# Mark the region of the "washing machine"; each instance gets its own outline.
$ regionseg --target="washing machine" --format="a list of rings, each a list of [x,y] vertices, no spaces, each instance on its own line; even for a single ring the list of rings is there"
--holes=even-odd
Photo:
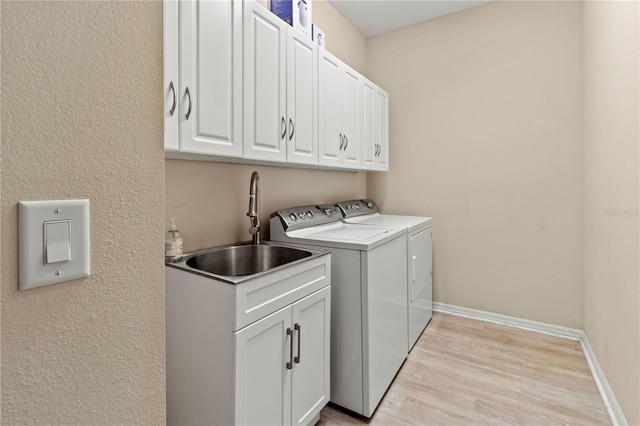
[[[378,205],[370,199],[352,200],[337,203],[345,223],[373,226],[390,227],[400,227],[406,230],[407,257],[408,319],[408,352],[412,349],[432,317],[432,235],[431,228],[432,218],[428,217],[408,216],[380,214]]]
[[[273,213],[270,220],[270,240],[308,248],[323,248],[331,251],[331,282],[332,286],[331,305],[331,402],[366,417],[371,417],[387,389],[407,356],[407,287],[398,283],[406,283],[406,265],[407,247],[405,239],[406,232],[403,228],[378,226],[354,225],[342,222],[342,216],[337,206],[313,206],[290,207]]]

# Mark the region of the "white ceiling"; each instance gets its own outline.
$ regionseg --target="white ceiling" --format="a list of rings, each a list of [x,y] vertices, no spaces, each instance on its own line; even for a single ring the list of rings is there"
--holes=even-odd
[[[488,3],[493,0],[475,0],[471,1],[463,0],[328,0],[333,6],[337,10],[360,31],[364,37],[368,38],[383,34],[418,23]]]

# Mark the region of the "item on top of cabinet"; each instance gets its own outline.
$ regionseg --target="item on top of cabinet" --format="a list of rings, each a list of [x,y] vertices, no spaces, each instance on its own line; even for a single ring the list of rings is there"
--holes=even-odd
[[[311,32],[312,12],[312,0],[297,0],[297,12],[294,16],[293,23],[293,27],[301,32],[311,38],[312,34]]]
[[[324,31],[319,28],[316,24],[312,24],[312,40],[315,41],[318,46],[324,48],[325,46],[325,35]]]
[[[288,24],[293,26],[293,15],[292,0],[270,0],[270,11]]]
[[[182,236],[180,232],[177,228],[175,221],[178,217],[173,217],[169,220],[171,221],[169,232],[168,230],[167,235],[165,242],[165,259],[168,261],[175,261],[180,259],[183,255],[183,240]]]
[[[312,0],[270,0],[270,11],[290,25],[310,38],[311,38],[312,7]]]

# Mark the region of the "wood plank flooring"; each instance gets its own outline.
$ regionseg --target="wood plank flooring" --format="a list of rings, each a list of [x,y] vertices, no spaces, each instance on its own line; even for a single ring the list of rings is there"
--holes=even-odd
[[[381,425],[585,425],[610,425],[611,423],[586,361],[579,342],[447,314],[435,313],[432,320],[412,351],[371,419],[348,414],[331,405],[323,408],[318,425],[368,424]]]

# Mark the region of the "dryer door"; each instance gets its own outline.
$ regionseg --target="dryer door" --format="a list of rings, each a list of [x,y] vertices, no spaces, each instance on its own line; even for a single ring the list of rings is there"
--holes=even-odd
[[[427,229],[411,237],[411,246],[410,250],[411,262],[410,293],[411,303],[415,302],[417,298],[423,294],[431,285],[432,256],[431,239],[431,229]]]
[[[432,236],[430,228],[411,236],[410,241],[409,266],[410,270],[409,275],[409,349],[413,347],[431,318],[432,314]]]

